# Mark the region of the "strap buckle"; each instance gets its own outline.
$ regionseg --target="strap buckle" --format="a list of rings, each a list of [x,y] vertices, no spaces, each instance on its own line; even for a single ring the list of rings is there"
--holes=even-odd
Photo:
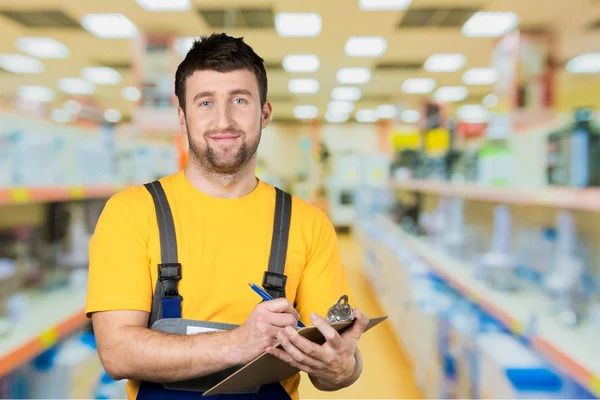
[[[181,297],[178,292],[178,283],[182,276],[180,263],[163,263],[158,265],[159,272],[158,273],[158,279],[161,281],[163,289],[162,297]]]
[[[285,291],[287,279],[286,275],[268,271],[264,272],[262,286],[273,298],[278,298],[285,294]],[[278,296],[273,296],[272,292],[277,292]]]

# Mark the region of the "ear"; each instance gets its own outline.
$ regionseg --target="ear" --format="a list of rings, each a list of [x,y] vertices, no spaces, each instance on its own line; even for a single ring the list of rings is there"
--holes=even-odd
[[[182,132],[186,134],[188,133],[188,129],[187,125],[186,118],[184,110],[180,107],[179,106],[178,111],[179,125]]]
[[[263,106],[262,109],[262,126],[263,130],[266,126],[268,126],[271,120],[272,116],[272,107],[271,103],[267,100]]]

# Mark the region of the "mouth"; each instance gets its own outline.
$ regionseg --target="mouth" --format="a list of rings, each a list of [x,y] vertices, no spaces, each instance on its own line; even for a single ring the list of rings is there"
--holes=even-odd
[[[210,136],[209,138],[212,140],[222,142],[228,142],[236,140],[239,136],[231,135],[217,135],[215,136]]]

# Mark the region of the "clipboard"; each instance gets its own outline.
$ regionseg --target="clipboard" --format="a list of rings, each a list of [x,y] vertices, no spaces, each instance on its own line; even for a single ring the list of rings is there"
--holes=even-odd
[[[263,354],[205,392],[202,396],[207,396],[219,394],[224,394],[286,380],[297,374],[299,370],[293,367],[276,357],[267,353]],[[297,330],[298,333],[309,340],[320,345],[324,344],[326,340],[318,329],[314,325]],[[329,324],[341,333],[353,324],[354,320],[338,322]],[[388,318],[387,315],[375,318],[371,318],[365,332],[379,324]],[[279,344],[276,348],[283,348]]]

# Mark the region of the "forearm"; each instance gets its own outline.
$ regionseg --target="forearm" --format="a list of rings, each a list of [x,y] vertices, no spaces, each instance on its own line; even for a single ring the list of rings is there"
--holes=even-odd
[[[322,391],[336,391],[352,385],[353,383],[357,381],[360,376],[362,372],[363,367],[363,363],[361,353],[357,347],[354,354],[355,364],[354,369],[351,375],[347,378],[339,382],[334,382],[326,380],[315,378],[309,375],[311,381],[316,388]]]
[[[234,341],[232,332],[214,332],[195,335],[182,335],[168,334],[141,327],[122,327],[120,334],[122,340],[116,341],[113,347],[107,351],[107,357],[103,361],[108,372],[118,379],[129,379],[156,382],[174,382],[203,376],[232,367],[238,363],[240,350]]]

